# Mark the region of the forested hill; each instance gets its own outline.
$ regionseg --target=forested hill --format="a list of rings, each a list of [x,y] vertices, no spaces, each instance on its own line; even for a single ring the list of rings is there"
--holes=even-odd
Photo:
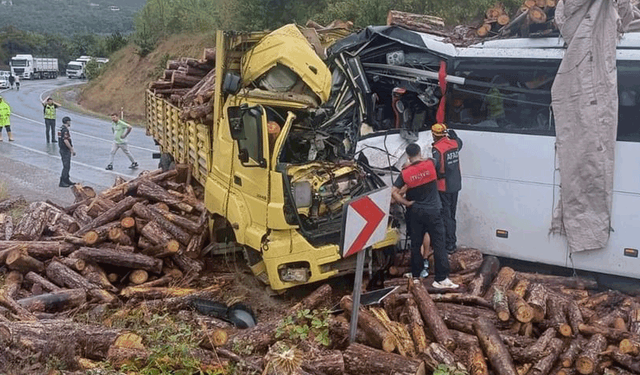
[[[145,4],[147,0],[1,0],[0,5],[0,26],[13,26],[19,30],[55,34],[69,35],[81,33],[110,34],[118,32],[125,34],[133,31],[133,20],[135,12],[139,11]]]

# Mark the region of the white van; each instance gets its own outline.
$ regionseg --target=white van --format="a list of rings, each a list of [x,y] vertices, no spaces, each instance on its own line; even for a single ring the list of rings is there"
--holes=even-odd
[[[0,89],[6,89],[10,87],[9,80],[10,71],[0,71]]]

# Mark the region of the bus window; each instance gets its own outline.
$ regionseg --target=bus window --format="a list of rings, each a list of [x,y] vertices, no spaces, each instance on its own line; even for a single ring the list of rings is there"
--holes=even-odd
[[[640,66],[634,61],[618,61],[618,81],[619,111],[617,141],[623,141],[640,142]]]
[[[554,135],[555,131],[553,121],[550,115],[551,88],[559,63],[555,61],[517,60],[482,60],[475,59],[461,61],[455,68],[452,74],[466,78],[465,85],[452,85],[452,89],[447,91],[448,97],[447,122],[454,127],[462,129],[531,134]]]

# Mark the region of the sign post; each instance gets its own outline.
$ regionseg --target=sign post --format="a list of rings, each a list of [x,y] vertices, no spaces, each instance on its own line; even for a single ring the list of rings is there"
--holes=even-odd
[[[350,342],[355,342],[360,301],[365,255],[364,249],[370,247],[376,243],[384,240],[386,234],[391,198],[391,187],[385,187],[353,199],[344,205],[344,221],[341,244],[343,257],[347,257],[357,253],[355,279],[353,293],[353,306],[350,329]]]

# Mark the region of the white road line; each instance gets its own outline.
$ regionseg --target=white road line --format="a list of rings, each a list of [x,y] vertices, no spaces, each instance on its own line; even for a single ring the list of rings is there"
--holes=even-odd
[[[84,163],[76,161],[71,160],[72,164],[81,166],[98,171],[108,173],[119,176],[129,178],[133,177],[131,175],[123,174],[118,172],[105,170],[105,169]],[[51,154],[22,145],[11,142],[9,145],[27,150],[38,154],[43,155],[59,160],[61,159],[61,157],[52,155]]]
[[[113,140],[104,139],[104,138],[97,137],[84,133],[73,130],[73,135],[77,135],[86,137],[92,139],[98,140],[109,143],[113,143]],[[10,115],[38,124],[43,124],[43,122],[34,120],[14,113]],[[152,152],[158,152],[158,150],[150,149],[129,144],[129,147],[141,150]]]

